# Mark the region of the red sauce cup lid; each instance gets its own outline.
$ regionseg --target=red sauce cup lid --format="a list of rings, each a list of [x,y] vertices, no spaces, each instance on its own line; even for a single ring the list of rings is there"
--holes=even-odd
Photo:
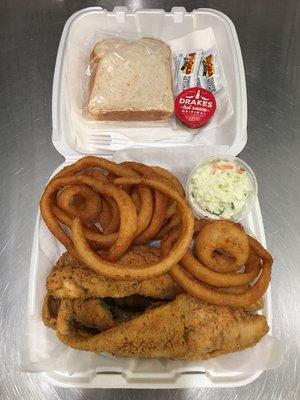
[[[175,114],[179,120],[190,128],[196,128],[200,127],[206,123],[213,115],[216,109],[216,101],[214,95],[209,91],[205,89],[197,87],[193,87],[184,90],[176,96],[175,101]]]

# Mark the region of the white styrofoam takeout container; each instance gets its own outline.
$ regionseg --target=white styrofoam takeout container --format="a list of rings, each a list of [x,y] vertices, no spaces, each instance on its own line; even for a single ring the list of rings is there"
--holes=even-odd
[[[247,120],[246,93],[243,64],[239,45],[234,26],[228,17],[218,11],[210,9],[199,9],[187,14],[184,8],[174,7],[169,14],[161,10],[142,10],[132,13],[123,7],[116,7],[112,13],[100,8],[89,8],[78,12],[69,18],[65,26],[58,51],[54,77],[52,106],[53,128],[53,143],[57,150],[65,157],[65,161],[57,170],[70,163],[80,158],[82,154],[75,150],[75,144],[70,140],[72,136],[70,131],[71,127],[65,107],[61,102],[60,95],[64,85],[64,51],[71,30],[97,20],[103,15],[119,24],[121,29],[126,26],[127,20],[138,21],[139,26],[149,32],[164,20],[168,21],[169,28],[181,34],[187,30],[203,28],[210,25],[214,30],[218,43],[227,79],[231,82],[230,93],[235,110],[235,120],[230,135],[224,135],[224,143],[216,141],[215,145],[225,144],[229,155],[237,155],[245,145],[247,138],[246,126]],[[42,378],[55,385],[69,387],[102,388],[175,388],[198,387],[228,387],[241,386],[249,383],[258,377],[263,372],[260,368],[254,372],[245,374],[237,370],[227,371],[219,374],[209,373],[202,367],[198,367],[177,370],[171,369],[162,373],[154,371],[140,371],[136,367],[133,372],[130,366],[137,366],[136,361],[132,360],[125,368],[117,368],[115,364],[86,373],[77,373],[70,375],[58,369],[41,373]],[[40,310],[41,304],[37,302],[37,288],[45,283],[40,281],[38,271],[43,268],[39,236],[41,223],[40,213],[38,212],[33,242],[30,272],[28,318]],[[262,244],[265,245],[265,236],[259,204],[257,200],[253,209],[244,222]],[[265,296],[265,305],[263,311],[271,327],[270,288]],[[112,156],[101,152],[101,156]],[[211,150],[213,154],[213,144]]]
[[[109,33],[116,32],[137,33],[142,36],[158,36],[162,40],[168,42],[178,39],[197,31],[211,28],[218,48],[222,67],[223,80],[234,112],[219,126],[211,129],[208,127],[196,136],[181,128],[176,138],[168,140],[168,146],[187,144],[218,145],[224,146],[224,152],[235,155],[241,151],[247,140],[247,105],[245,80],[242,56],[236,32],[233,24],[229,18],[219,11],[208,9],[198,9],[188,14],[183,7],[174,7],[169,13],[162,10],[139,10],[133,13],[128,11],[126,7],[116,7],[112,13],[97,7],[82,10],[71,16],[65,25],[58,50],[54,77],[52,106],[53,134],[53,141],[54,145],[60,153],[67,156],[75,152],[94,154],[107,153],[135,143],[130,141],[130,134],[136,137],[147,131],[152,133],[150,143],[143,143],[144,146],[165,146],[166,142],[153,142],[152,137],[162,131],[173,130],[169,127],[142,126],[138,127],[125,125],[120,128],[107,124],[116,141],[109,145],[99,139],[103,125],[91,128],[86,128],[97,121],[87,122],[85,118],[77,116],[78,108],[83,107],[83,99],[77,101],[81,104],[74,106],[76,96],[72,92],[77,80],[81,81],[85,71],[84,63],[90,62],[87,52],[85,61],[79,49],[87,47],[86,42],[97,33],[101,36],[105,32]],[[75,71],[80,76],[76,80],[70,71]],[[126,135],[121,141],[121,147],[119,135]],[[183,42],[188,46],[189,40]],[[92,48],[92,42],[87,48]],[[85,85],[80,92],[83,93]],[[184,136],[188,137],[185,142]]]

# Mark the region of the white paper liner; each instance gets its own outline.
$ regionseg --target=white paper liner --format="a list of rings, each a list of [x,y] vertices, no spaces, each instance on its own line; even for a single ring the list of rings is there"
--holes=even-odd
[[[243,351],[230,354],[205,361],[196,361],[192,362],[166,359],[160,360],[143,360],[131,358],[115,357],[108,354],[99,354],[77,351],[67,347],[57,339],[54,331],[44,326],[41,317],[41,310],[43,299],[46,293],[45,284],[47,276],[60,255],[65,251],[48,230],[43,221],[39,222],[39,250],[36,264],[31,272],[30,281],[30,286],[32,290],[28,313],[28,321],[23,343],[21,367],[23,371],[34,372],[55,371],[72,375],[77,373],[93,376],[96,372],[107,371],[120,372],[129,379],[134,377],[143,375],[144,379],[166,376],[171,377],[179,373],[197,371],[207,373],[211,380],[248,374],[278,367],[282,359],[282,351],[278,340],[267,334],[256,346]],[[193,147],[194,148],[160,149],[148,149],[134,148],[116,153],[114,159],[118,161],[129,160],[140,161],[152,165],[160,165],[166,167],[176,174],[184,185],[188,174],[194,165],[211,154],[212,150],[208,148],[204,151]],[[242,223],[249,228],[254,224],[247,217]],[[223,149],[214,148],[214,154]]]

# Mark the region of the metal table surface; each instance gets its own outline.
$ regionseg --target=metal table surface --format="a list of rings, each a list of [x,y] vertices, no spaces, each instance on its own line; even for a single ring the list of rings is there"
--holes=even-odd
[[[39,196],[48,176],[62,160],[51,143],[51,89],[56,53],[63,25],[70,15],[81,8],[96,5],[112,10],[115,5],[126,5],[132,9],[141,8],[164,8],[168,10],[175,4],[171,1],[142,1],[136,0],[123,2],[66,0],[1,0],[0,5],[0,22],[1,56],[0,73],[1,81],[0,92],[1,172],[0,193],[1,198],[0,253],[1,258],[0,301],[0,399],[136,399],[275,399],[300,399],[300,362],[300,315],[297,308],[300,298],[300,218],[299,214],[300,192],[300,45],[300,2],[296,0],[276,1],[248,0],[182,1],[181,5],[189,11],[195,8],[204,7],[216,8],[228,14],[236,26],[243,54],[246,74],[248,95],[248,142],[241,156],[254,167],[259,183],[259,194],[268,244],[275,260],[272,284],[273,332],[281,340],[284,350],[284,361],[280,368],[264,373],[259,379],[245,387],[228,389],[156,390],[83,390],[58,388],[41,381],[38,375],[21,373],[18,366],[20,346],[26,311],[28,275],[32,237]]]

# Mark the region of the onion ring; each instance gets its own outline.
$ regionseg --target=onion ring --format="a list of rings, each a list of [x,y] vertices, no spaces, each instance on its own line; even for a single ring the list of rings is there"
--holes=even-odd
[[[173,188],[174,187],[182,196],[183,197],[185,197],[185,191],[182,185],[175,175],[174,175],[169,171],[159,166],[151,166],[151,167],[154,171],[156,174],[170,182]]]
[[[260,259],[252,250],[245,264],[245,272],[241,273],[219,273],[211,270],[201,263],[194,257],[189,250],[180,261],[180,265],[184,267],[184,269],[190,273],[196,278],[201,281],[214,286],[221,287],[233,287],[238,286],[245,285],[251,282],[259,275],[261,263]]]
[[[76,175],[82,175],[89,176],[94,178],[99,179],[103,182],[109,182],[109,181],[106,175],[105,175],[101,172],[97,170],[93,169],[86,169],[88,170],[84,170],[77,173]]]
[[[212,304],[219,305],[225,305],[237,308],[246,308],[260,299],[267,289],[271,278],[271,264],[266,263],[259,278],[255,284],[243,294],[217,292],[207,288],[199,282],[196,282],[186,275],[186,274],[178,265],[174,266],[170,272],[169,272],[171,276],[179,286],[195,297]]]
[[[153,199],[151,190],[146,186],[137,186],[137,192],[139,193],[141,200],[141,208],[137,216],[137,229],[135,233],[135,236],[139,235],[148,226],[152,216],[153,210]],[[85,237],[91,242],[95,248],[110,248],[118,238],[118,233],[105,234],[100,232],[96,226],[91,224],[84,224],[83,228]],[[61,209],[53,204],[52,206],[52,211],[55,217],[62,223],[71,229],[72,223],[72,218]],[[103,213],[111,219],[111,210],[107,201],[103,197],[102,204]],[[102,213],[101,211],[99,218],[102,227],[108,225],[108,222],[102,218]]]
[[[225,293],[235,293],[240,294],[245,292],[251,287],[248,285],[244,285],[242,286],[233,287],[221,288],[212,288],[215,290]],[[249,306],[243,308],[245,311],[252,312],[258,311],[264,307],[264,301],[262,297],[260,297],[260,298]]]
[[[251,236],[248,235],[250,246],[256,254],[258,256],[266,263],[273,263],[273,259],[271,255],[256,239]]]
[[[120,223],[119,219],[119,215],[118,208],[114,200],[108,197],[104,197],[103,202],[103,208],[101,212],[98,217],[104,234],[108,234],[117,232]],[[109,182],[108,177],[101,172],[93,169],[89,169],[79,173],[81,174],[99,179],[104,182]]]
[[[49,229],[53,234],[67,249],[70,253],[76,257],[76,254],[72,240],[63,230],[55,218],[52,210],[53,202],[53,197],[57,191],[66,186],[79,184],[83,184],[104,195],[114,198],[118,205],[120,210],[120,229],[116,239],[112,247],[107,252],[105,256],[108,260],[113,261],[117,259],[122,253],[128,249],[134,237],[137,227],[137,217],[136,210],[128,194],[121,189],[111,184],[103,182],[94,178],[82,175],[58,178],[49,182],[42,196],[40,203],[40,207],[43,218]],[[105,235],[90,231],[89,235],[91,236],[90,240],[101,238]]]
[[[232,222],[224,220],[219,220],[205,225],[200,231],[195,240],[195,248],[198,259],[209,268],[215,271],[224,273],[238,271],[246,262],[249,255],[249,240],[247,234],[242,229]],[[223,254],[224,250],[226,254]]]
[[[251,249],[263,260],[263,264],[261,265],[262,271],[255,284],[243,293],[223,293],[213,290],[200,282],[201,281],[196,281],[187,274],[184,269],[177,264],[173,266],[169,273],[176,283],[188,293],[195,297],[212,304],[219,305],[225,305],[237,308],[246,308],[260,299],[267,289],[271,278],[272,258],[269,254],[256,240],[251,237],[250,242]],[[162,240],[161,245],[162,252],[164,255],[168,254],[176,237],[179,234],[174,230]],[[252,238],[255,244],[253,247],[251,243]]]
[[[120,220],[119,209],[117,204],[113,198],[109,197],[106,196],[105,198],[110,207],[111,212],[110,213],[110,221],[106,224],[102,225],[104,234],[108,234],[118,232],[120,224]],[[99,218],[101,224],[101,214]]]
[[[195,218],[195,223],[194,236],[196,236],[204,226],[208,224],[213,222],[212,220],[206,219],[205,218],[199,219]]]
[[[152,170],[158,175],[162,178],[171,183],[171,187],[178,191],[178,193],[182,195],[182,197],[185,197],[185,191],[182,185],[175,175],[174,175],[169,171],[159,166],[151,166]],[[174,202],[170,202],[170,203],[167,210],[166,217],[168,219],[172,217],[177,211],[176,205]]]
[[[123,165],[131,169],[142,177],[158,179],[161,180],[172,188],[178,191],[178,193],[185,197],[185,193],[179,181],[170,173],[162,168],[158,169],[158,172],[155,171],[154,167],[150,167],[141,163],[130,161],[125,161],[119,165]],[[167,219],[174,215],[176,211],[176,204],[169,198],[168,206],[166,212],[165,218]],[[164,173],[161,172],[164,171]]]
[[[102,209],[98,217],[103,233],[104,231],[104,230],[109,224],[112,218],[112,211],[110,206],[106,198],[104,197],[103,196],[102,203]]]
[[[140,202],[140,208],[138,211],[138,216],[136,236],[137,237],[144,232],[152,221],[150,220],[152,219],[154,206],[153,201],[153,197],[151,189],[144,185],[139,185],[136,187]]]
[[[151,221],[147,228],[134,239],[134,244],[141,244],[145,243],[153,238],[160,230],[164,222],[165,217],[167,209],[168,200],[166,196],[161,193],[157,191],[154,191],[154,209]]]
[[[177,207],[175,202],[171,201],[169,201],[168,204],[168,206],[166,214],[166,220],[167,220],[174,216],[174,215],[177,211]]]
[[[163,274],[169,270],[173,265],[179,261],[186,252],[192,239],[194,224],[194,218],[191,210],[185,199],[182,198],[178,193],[163,182],[150,179],[127,177],[114,179],[115,185],[146,185],[157,191],[159,191],[173,199],[177,202],[178,208],[181,214],[181,230],[177,240],[175,243],[171,252],[156,263],[150,264],[146,264],[128,267],[117,263],[113,264],[104,260],[91,249],[84,235],[81,222],[78,218],[74,218],[72,226],[72,236],[75,248],[79,256],[83,263],[93,270],[104,276],[116,279],[131,279],[142,280]]]
[[[158,191],[154,191],[154,209],[151,221],[149,225],[141,234],[137,236],[134,242],[136,244],[141,244],[145,243],[153,238],[159,231],[164,223],[167,214],[168,200],[163,194]],[[158,179],[159,177],[152,168],[148,166],[141,163],[130,161],[125,161],[119,165],[125,166],[133,170],[133,171],[146,178]],[[169,185],[171,187],[170,181],[163,180],[165,184]]]
[[[78,217],[89,222],[94,221],[98,216],[101,211],[102,205],[101,199],[93,190],[86,186],[82,185],[75,185],[66,187],[58,193],[57,199],[57,203],[60,208],[62,208],[65,212],[73,217],[77,216]],[[79,198],[84,202],[77,204],[73,201]]]
[[[177,213],[175,214],[174,214],[172,218],[168,221],[166,225],[162,227],[162,228],[158,233],[155,238],[155,239],[160,240],[173,228],[179,225],[181,220],[180,217],[181,216]]]
[[[108,234],[106,235],[99,231],[99,230],[94,224],[88,224],[83,226],[84,233],[86,238],[91,242],[95,248],[108,248],[112,246],[118,237],[118,233]],[[73,218],[69,217],[64,211],[55,205],[52,205],[51,209],[55,217],[62,223],[71,229],[72,225]]]
[[[137,190],[137,187],[135,187],[132,192],[131,194],[131,198],[138,212],[140,211],[141,205],[141,200],[139,194]]]
[[[134,171],[127,167],[101,157],[87,156],[82,158],[75,163],[71,165],[65,167],[56,174],[51,180],[52,181],[60,177],[64,177],[71,176],[77,173],[80,173],[86,169],[97,168],[107,171],[117,176],[138,176]]]
[[[136,173],[140,176],[147,178],[158,178],[158,176],[152,168],[144,164],[138,162],[130,161],[125,161],[121,163],[120,164],[120,165],[125,167],[128,168]]]

